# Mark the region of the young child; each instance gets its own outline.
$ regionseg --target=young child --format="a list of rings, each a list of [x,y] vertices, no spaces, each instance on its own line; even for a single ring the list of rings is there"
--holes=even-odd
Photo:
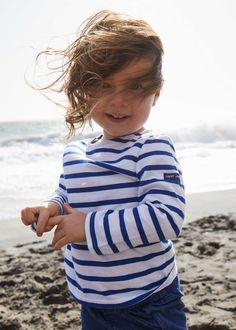
[[[61,54],[67,58],[66,67],[56,84],[61,81],[60,91],[64,92],[68,98],[66,120],[70,127],[70,132],[73,133],[76,125],[82,126],[92,119],[103,128],[103,134],[92,140],[87,139],[69,143],[64,150],[63,169],[58,188],[48,203],[34,207],[28,207],[22,210],[22,220],[25,225],[32,225],[39,236],[56,226],[52,245],[56,250],[65,246],[65,268],[68,285],[72,297],[81,305],[82,330],[111,329],[129,330],[162,329],[186,329],[186,320],[181,299],[174,249],[171,240],[179,236],[184,218],[184,189],[180,167],[175,155],[174,147],[168,136],[144,129],[152,107],[158,99],[162,85],[162,44],[158,36],[146,22],[108,11],[102,11],[89,18],[76,41]]]

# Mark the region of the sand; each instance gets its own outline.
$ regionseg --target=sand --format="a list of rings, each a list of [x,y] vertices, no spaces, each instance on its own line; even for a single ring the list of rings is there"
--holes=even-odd
[[[193,330],[236,329],[236,234],[236,213],[229,216],[225,215],[211,216],[200,219],[190,223],[184,227],[180,239],[175,244],[180,276],[183,290],[185,294],[184,300],[186,305],[186,310],[188,318],[189,329]]]
[[[186,312],[188,320],[188,326],[190,330],[236,330],[236,224],[236,213],[233,208],[227,213],[203,217],[195,220],[198,212],[204,210],[214,194],[192,196],[192,208],[187,212],[186,221],[180,238],[174,242],[177,255],[178,266],[182,285],[182,289],[185,293],[184,301],[186,305]],[[63,260],[63,251],[53,251],[47,240],[38,239],[33,236],[30,243],[25,243],[0,251],[0,330],[15,330],[60,329],[71,330],[80,329],[80,306],[73,301],[68,293],[64,275]],[[202,208],[194,213],[193,205],[198,205]],[[218,192],[214,195],[220,197],[223,205],[222,192]],[[218,211],[212,204],[209,211],[214,214],[213,210]],[[232,196],[232,190],[227,196]],[[192,210],[191,217],[189,211]]]
[[[203,192],[188,194],[186,196],[186,210],[185,223],[199,219],[203,217],[220,214],[236,213],[236,189],[231,189],[229,190],[215,191],[207,192]]]

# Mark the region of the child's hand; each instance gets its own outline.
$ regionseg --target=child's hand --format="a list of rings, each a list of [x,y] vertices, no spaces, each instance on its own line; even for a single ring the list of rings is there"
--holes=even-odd
[[[23,223],[23,224],[27,226],[32,224],[36,222],[38,219],[40,206],[36,206],[34,207],[27,207],[21,210],[21,219]]]
[[[71,208],[68,204],[64,204],[64,209],[67,214],[59,216],[51,217],[48,222],[48,225],[52,226],[57,225],[52,243],[55,250],[59,249],[69,243],[84,242],[86,241],[85,230],[85,221],[86,215],[83,213]]]
[[[38,223],[37,224],[36,232],[38,236],[42,236],[43,233],[46,232],[50,231],[54,226],[49,224],[48,223],[49,218],[59,214],[59,206],[54,203],[50,203],[46,206],[39,205],[41,206],[28,207],[24,208],[21,212],[21,219],[22,221],[26,226],[31,225],[34,223]]]

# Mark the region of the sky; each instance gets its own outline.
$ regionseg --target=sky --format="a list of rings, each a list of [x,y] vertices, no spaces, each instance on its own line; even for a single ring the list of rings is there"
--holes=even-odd
[[[33,70],[36,53],[49,46],[64,46],[69,38],[73,37],[81,23],[89,16],[101,9],[110,9],[125,13],[147,21],[157,32],[161,37],[165,51],[163,69],[165,82],[160,98],[152,112],[149,124],[154,126],[157,122],[164,127],[189,127],[197,124],[236,123],[236,49],[235,42],[236,20],[236,1],[232,0],[114,0],[107,1],[99,0],[88,1],[68,0],[0,0],[0,121],[28,120],[63,119],[63,111],[27,85],[23,77]]]

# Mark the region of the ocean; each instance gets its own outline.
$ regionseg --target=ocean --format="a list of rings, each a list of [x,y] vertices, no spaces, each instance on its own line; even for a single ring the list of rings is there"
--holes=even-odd
[[[19,217],[21,208],[30,205],[38,204],[52,194],[57,185],[59,176],[61,172],[63,148],[67,142],[66,137],[67,131],[65,125],[59,121],[23,121],[21,122],[0,122],[0,166],[1,170],[0,183],[0,220]],[[228,126],[226,127],[221,126],[213,127],[203,125],[200,127],[184,128],[167,132],[171,137],[174,142],[178,158],[181,164],[183,170],[186,189],[187,193],[203,192],[208,191],[224,190],[236,188],[236,129]],[[99,133],[95,131],[75,138],[80,138],[86,136],[94,136]]]

